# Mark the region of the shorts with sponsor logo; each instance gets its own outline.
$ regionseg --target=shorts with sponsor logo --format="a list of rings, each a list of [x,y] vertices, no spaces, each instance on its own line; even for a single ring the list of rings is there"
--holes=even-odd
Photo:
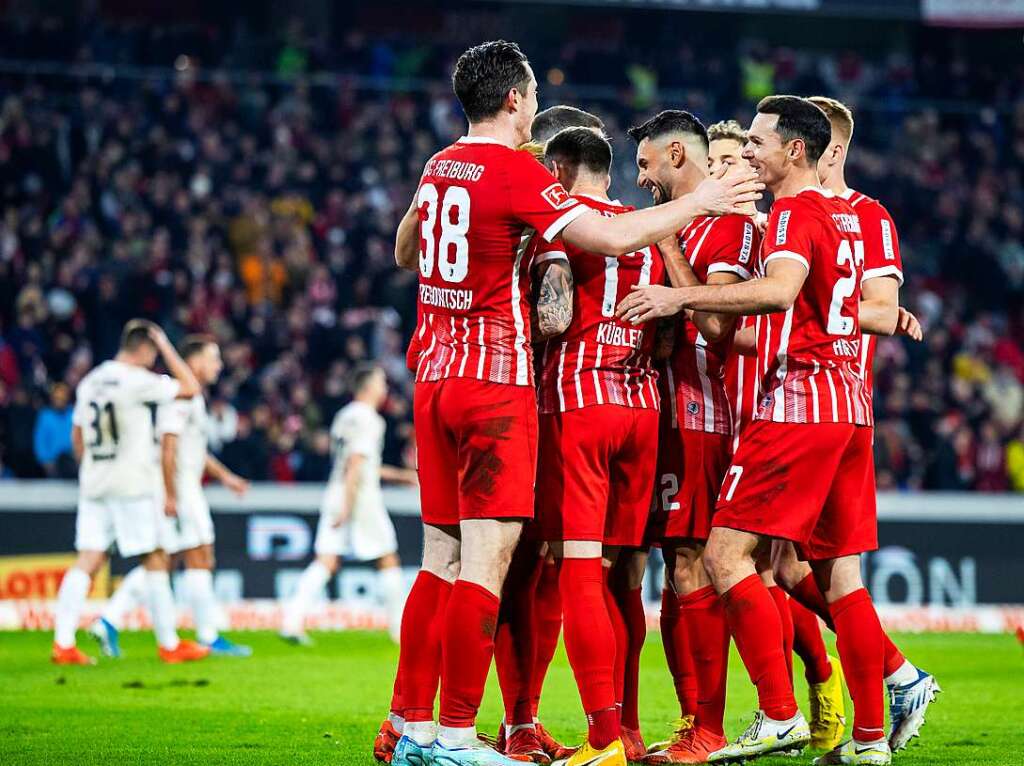
[[[678,428],[663,419],[659,442],[657,479],[653,508],[646,536],[651,545],[667,540],[695,539],[706,541],[709,536],[717,497],[731,457],[731,435]]]
[[[169,528],[166,535],[168,552],[186,551],[206,545],[212,545],[215,539],[214,526],[209,506],[201,487],[197,486],[186,490],[179,488],[176,506],[178,516],[164,519],[163,524]]]
[[[162,499],[152,496],[132,498],[109,497],[105,498],[80,498],[77,510],[75,548],[79,551],[107,551],[115,542],[119,554],[126,558],[147,554],[157,550],[172,548],[174,541],[169,535],[169,526],[165,520]]]
[[[874,490],[872,447],[873,428],[845,423],[796,424],[756,420],[747,427],[723,483],[714,520],[714,527],[726,527],[793,541],[801,558],[818,561],[877,549],[877,517]]]
[[[416,384],[414,399],[414,423],[418,462],[422,517],[424,522],[433,525],[453,525],[464,519],[495,518],[532,518],[534,514],[534,486],[536,469],[537,421],[536,393],[533,387],[502,384],[471,378],[448,378],[436,381],[421,381]]]
[[[650,505],[650,488],[655,475],[658,431],[658,414],[655,410],[609,405],[597,405],[559,413],[543,414],[540,418],[540,453],[537,488],[537,522],[542,539],[596,541],[611,545],[636,546],[641,545]]]
[[[397,539],[394,525],[383,503],[357,503],[351,515],[343,524],[335,525],[334,521],[344,502],[344,485],[338,481],[329,484],[324,494],[314,545],[315,553],[322,555],[335,555],[362,561],[372,561],[397,552]]]

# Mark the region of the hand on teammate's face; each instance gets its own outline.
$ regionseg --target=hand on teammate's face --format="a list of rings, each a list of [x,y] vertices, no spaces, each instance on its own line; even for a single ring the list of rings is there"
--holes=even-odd
[[[749,169],[726,176],[727,167],[723,166],[718,172],[705,179],[693,192],[694,198],[700,209],[707,215],[718,216],[742,212],[743,206],[761,199],[765,185],[759,180],[755,171]]]

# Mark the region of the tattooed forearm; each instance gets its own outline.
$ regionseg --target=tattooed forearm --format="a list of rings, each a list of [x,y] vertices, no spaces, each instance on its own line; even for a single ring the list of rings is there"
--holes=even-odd
[[[567,263],[559,262],[551,262],[541,275],[536,306],[536,330],[541,337],[549,337],[560,334],[568,328],[573,316],[573,290],[572,275]]]

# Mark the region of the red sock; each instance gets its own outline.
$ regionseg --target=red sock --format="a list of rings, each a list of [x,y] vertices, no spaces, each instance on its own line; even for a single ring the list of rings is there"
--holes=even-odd
[[[643,603],[642,588],[621,588],[616,591],[616,598],[624,618],[628,635],[628,639],[622,706],[622,723],[625,727],[636,730],[640,728],[638,712],[638,690],[640,657],[647,633],[646,615]]]
[[[606,606],[615,636],[615,651],[614,678],[615,701],[621,711],[623,702],[626,668],[626,660],[628,653],[629,635],[625,620],[614,594],[611,589],[609,579],[611,574],[606,567],[605,572],[605,586],[604,591]]]
[[[694,665],[689,643],[688,631],[681,619],[679,599],[673,591],[667,588],[662,592],[662,608],[660,622],[663,646],[680,707],[680,715],[684,717],[697,714],[697,684]]]
[[[392,709],[396,706],[395,697],[401,696],[402,714],[408,722],[433,721],[434,703],[440,678],[442,651],[442,635],[447,604],[453,589],[452,584],[428,572],[420,570],[406,600],[402,618],[399,660]]]
[[[809,574],[789,592],[792,597],[821,618],[829,629],[835,632],[835,625],[824,596],[820,590],[812,574]],[[888,636],[883,631],[884,671],[886,676],[890,675],[898,669],[904,662],[905,658]]]
[[[885,736],[883,708],[884,687],[883,674],[884,633],[868,591],[862,588],[841,598],[829,606],[837,628],[837,644],[846,680],[854,706],[853,739],[863,742],[873,741]]]
[[[775,585],[768,588],[769,592],[773,599],[779,612],[783,638],[783,651],[791,684],[793,677],[792,659],[794,643],[794,627],[788,605],[788,597],[781,587]]]
[[[616,636],[605,598],[605,578],[600,557],[585,559],[562,559],[560,574],[566,649],[578,686],[583,707],[588,717],[588,740],[593,747],[603,748],[620,735],[616,705],[614,676],[616,649]]]
[[[797,713],[797,708],[782,649],[783,638],[780,617],[774,601],[758,575],[752,573],[721,596],[730,630],[751,680],[757,688],[760,709],[770,718],[777,720],[787,720]]]
[[[885,676],[889,676],[896,672],[905,662],[905,657],[890,639],[887,633],[883,633],[883,644],[884,660],[883,671]]]
[[[451,727],[469,727],[474,725],[484,689],[494,650],[494,638],[499,608],[499,598],[482,586],[459,579],[453,586],[446,611],[442,645],[442,676],[439,718],[441,725]]]
[[[558,568],[555,563],[545,561],[542,567],[535,597],[535,613],[536,645],[534,665],[531,674],[531,704],[533,716],[537,716],[540,696],[546,674],[556,650],[562,626],[562,611],[559,584]]]
[[[728,661],[729,633],[722,602],[710,585],[679,598],[680,615],[687,628],[696,676],[698,701],[695,724],[719,736],[724,736],[724,717]]]
[[[514,555],[504,584],[495,642],[495,665],[505,710],[505,723],[511,726],[533,723],[530,675],[533,670],[536,649],[535,608],[535,591],[542,563],[532,545],[523,545]]]
[[[804,665],[807,684],[821,684],[831,676],[832,669],[822,637],[818,617],[803,606],[795,599],[790,598],[789,608],[794,630],[793,649]]]

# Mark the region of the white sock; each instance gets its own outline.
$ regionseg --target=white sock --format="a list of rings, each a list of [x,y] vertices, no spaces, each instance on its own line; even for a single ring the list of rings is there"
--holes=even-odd
[[[408,737],[422,747],[430,746],[437,737],[437,729],[434,721],[421,721],[419,722],[405,722],[403,735]]]
[[[403,579],[402,570],[398,567],[388,567],[378,571],[378,582],[387,617],[389,634],[395,643],[399,642],[401,627],[401,622],[406,596]]]
[[[463,746],[477,741],[477,734],[475,726],[465,727],[456,727],[440,726],[438,730],[437,740],[445,747],[449,748]]]
[[[176,630],[176,610],[168,571],[146,570],[147,599],[154,632],[158,645],[165,650],[173,650],[177,648],[179,641]]]
[[[126,615],[138,606],[146,602],[146,585],[145,568],[140,565],[135,567],[124,577],[105,607],[101,616],[118,630],[122,628]]]
[[[392,712],[388,714],[388,720],[396,731],[401,735],[404,731],[405,723],[404,717]]]
[[[183,575],[187,601],[192,606],[194,623],[198,640],[204,644],[212,644],[218,637],[218,607],[214,593],[212,571],[205,569],[186,569]]]
[[[896,686],[911,683],[917,680],[918,676],[917,669],[909,660],[905,660],[903,664],[893,673],[884,679],[886,686],[890,688]]]
[[[72,567],[66,571],[58,591],[55,618],[55,631],[54,640],[61,648],[68,648],[76,645],[76,633],[82,609],[90,587],[91,579],[86,572],[76,567]]]
[[[315,559],[303,572],[299,579],[291,599],[285,604],[282,625],[282,633],[286,635],[297,635],[302,633],[306,615],[312,606],[321,595],[331,575],[330,570]]]

